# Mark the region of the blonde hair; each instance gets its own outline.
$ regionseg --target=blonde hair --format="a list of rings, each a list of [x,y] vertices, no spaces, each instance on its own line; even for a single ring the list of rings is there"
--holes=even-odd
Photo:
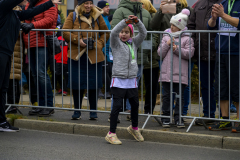
[[[82,4],[81,5],[77,7],[77,9],[79,16],[83,16],[84,13],[86,13],[85,6],[84,8],[84,3]],[[90,12],[90,16],[93,17],[95,17],[93,16],[97,13],[96,12],[93,8],[95,6],[93,6]]]
[[[150,0],[141,0],[141,3],[145,4],[144,5],[144,9],[145,9],[150,13],[156,13],[157,11],[151,3]]]
[[[181,3],[182,8],[184,8],[188,7],[188,5],[187,0],[179,0],[180,5]]]

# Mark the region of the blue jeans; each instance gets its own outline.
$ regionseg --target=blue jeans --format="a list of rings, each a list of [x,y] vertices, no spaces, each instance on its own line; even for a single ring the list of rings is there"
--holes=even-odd
[[[39,48],[31,48],[30,51],[30,61],[29,61],[32,73],[33,78],[36,85],[38,84],[39,89],[38,92],[39,90],[38,96],[39,94],[39,106],[47,106],[52,107],[53,105],[53,97],[52,88],[49,76],[47,73],[48,63],[47,65],[48,59],[48,52],[46,47],[46,53],[44,47],[39,47]],[[38,49],[38,56],[37,53],[37,49]],[[45,88],[45,84],[46,86],[46,91]],[[38,75],[38,80],[37,78]],[[47,100],[46,98],[47,95]],[[46,56],[46,60],[45,58]]]
[[[210,90],[210,116],[211,118],[215,118],[216,104],[216,102],[214,96],[214,79],[215,65],[215,61],[210,61],[210,81],[209,80],[208,74],[209,74],[208,64],[209,62],[207,61],[200,61],[200,67],[198,62],[198,67],[200,70],[201,89],[203,104],[203,110],[204,116],[209,116],[209,88]],[[210,89],[209,86],[209,82],[210,84]]]
[[[142,70],[143,72],[144,66],[142,65],[138,65],[137,81],[137,85],[139,85],[139,82],[142,75]],[[128,99],[126,101],[126,108],[127,110],[131,110],[131,106]],[[113,97],[112,95],[111,109],[112,111],[113,103]]]

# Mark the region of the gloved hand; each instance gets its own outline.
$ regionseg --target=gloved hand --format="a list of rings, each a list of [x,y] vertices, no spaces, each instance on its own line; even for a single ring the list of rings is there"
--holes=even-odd
[[[135,24],[139,22],[138,19],[138,17],[133,15],[129,15],[128,19],[126,20],[125,21],[127,25],[131,24]]]
[[[22,23],[21,26],[22,29],[25,34],[28,34],[31,29],[34,29],[34,25],[31,23]]]

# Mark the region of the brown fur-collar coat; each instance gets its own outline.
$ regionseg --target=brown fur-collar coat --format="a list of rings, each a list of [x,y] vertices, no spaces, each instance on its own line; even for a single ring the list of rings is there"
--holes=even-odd
[[[20,36],[19,36],[14,48],[14,54],[12,56],[12,62],[11,66],[10,79],[15,79],[20,80],[21,78],[21,52],[20,48],[21,50],[20,43]],[[20,10],[22,10],[21,7],[17,6],[14,8],[12,9],[14,10],[22,11]],[[14,69],[14,76],[13,73],[13,67]],[[21,34],[21,32],[18,33]]]
[[[108,30],[107,26],[101,14],[103,14],[103,10],[99,8],[94,6],[91,11],[91,15],[88,19],[80,13],[79,12],[81,6],[76,6],[75,10],[76,14],[76,18],[74,23],[73,20],[73,13],[70,13],[66,20],[64,24],[63,29],[72,29],[82,31],[80,30]],[[92,37],[95,41],[97,36],[97,62],[96,59],[96,41],[94,44],[94,49],[92,50],[88,50],[88,55],[89,61],[93,64],[104,61],[105,59],[102,49],[104,46],[104,42],[108,41],[110,33],[106,33],[106,41],[105,40],[105,36],[103,32],[89,32],[88,34],[88,38]],[[84,52],[87,52],[87,48],[80,47],[79,39],[87,39],[87,32],[71,32],[71,54],[69,49],[68,53],[68,57],[74,60],[78,61],[82,54],[87,54]],[[70,32],[64,32],[63,34],[64,38],[67,42],[70,42]],[[94,29],[92,27],[92,18],[93,16],[95,25]],[[78,16],[80,16],[81,22],[81,28],[79,23]],[[99,23],[99,27],[98,25],[97,20],[98,18]]]

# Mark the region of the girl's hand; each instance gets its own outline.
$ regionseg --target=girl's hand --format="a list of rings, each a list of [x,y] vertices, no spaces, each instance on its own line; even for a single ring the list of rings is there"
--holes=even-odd
[[[174,43],[173,47],[173,51],[174,51],[178,48],[177,47]]]
[[[171,46],[171,40],[170,38],[167,42],[168,45]],[[176,40],[173,38],[173,45],[175,45],[174,41]]]
[[[80,41],[80,44],[81,47],[86,47],[88,45],[84,43],[82,39],[80,39],[79,43]]]
[[[61,1],[60,3],[61,0],[51,0],[53,4],[61,4]]]

